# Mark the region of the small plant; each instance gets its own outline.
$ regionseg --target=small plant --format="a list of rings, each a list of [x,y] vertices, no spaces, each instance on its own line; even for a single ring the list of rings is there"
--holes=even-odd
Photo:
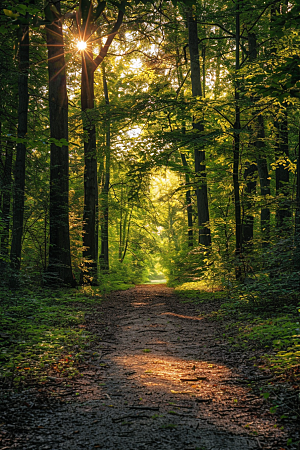
[[[163,429],[172,429],[177,428],[177,425],[175,424],[171,424],[173,423],[169,424],[163,425],[160,427]]]

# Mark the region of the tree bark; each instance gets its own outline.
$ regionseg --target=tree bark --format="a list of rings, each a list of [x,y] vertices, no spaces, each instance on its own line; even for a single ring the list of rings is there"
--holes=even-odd
[[[100,265],[100,269],[106,274],[109,270],[109,239],[108,235],[109,227],[108,221],[109,215],[109,206],[108,197],[109,193],[110,173],[110,150],[111,152],[110,143],[110,116],[106,120],[105,147],[105,162],[104,179],[102,191],[101,196],[101,209],[102,213],[101,230],[101,246]],[[109,97],[106,76],[105,72],[105,68],[103,66],[103,84],[105,101],[108,109],[109,107]]]
[[[254,219],[253,214],[250,214],[249,210],[251,209],[253,202],[253,195],[256,191],[256,185],[257,165],[253,163],[247,163],[244,172],[244,178],[246,182],[246,185],[244,197],[244,206],[245,214],[243,220],[243,246],[249,250],[253,243],[254,231]]]
[[[243,252],[242,245],[242,233],[241,210],[240,198],[239,175],[240,140],[240,132],[241,128],[240,119],[240,104],[239,83],[237,79],[235,82],[235,113],[234,136],[233,165],[233,177],[234,199],[235,221],[236,240],[235,253],[237,261],[236,272],[236,278],[240,279],[242,275],[241,261]],[[236,2],[236,34],[235,38],[236,42],[236,49],[235,54],[236,58],[235,65],[235,72],[237,77],[240,67],[239,51],[240,43],[240,21],[239,0]]]
[[[298,142],[297,165],[296,188],[296,203],[295,220],[295,224],[294,239],[295,243],[294,262],[294,270],[299,270],[300,264],[300,130],[299,128],[298,138]]]
[[[84,143],[84,159],[85,163],[84,176],[84,203],[83,226],[83,267],[83,282],[97,285],[97,264],[98,254],[96,218],[97,211],[98,195],[97,164],[96,143],[96,131],[94,118],[92,114],[94,107],[94,65],[91,51],[84,51],[82,59],[81,99],[81,107],[83,115],[83,130],[86,137]]]
[[[14,171],[14,189],[13,212],[13,219],[12,238],[10,256],[12,275],[10,282],[12,287],[16,287],[18,283],[18,274],[20,269],[21,261],[24,210],[25,192],[25,172],[26,150],[26,146],[24,142],[18,142],[16,149],[16,157]],[[29,61],[29,29],[28,25],[21,26],[22,35],[19,48],[19,68],[18,91],[19,98],[18,115],[18,129],[17,134],[19,139],[25,139],[27,132],[28,102],[28,83]]]
[[[282,230],[288,231],[291,225],[290,221],[291,217],[291,202],[289,196],[289,172],[287,159],[289,155],[288,134],[288,118],[286,106],[283,111],[283,115],[282,119],[276,120],[274,123],[276,130],[276,139],[277,141],[275,149],[275,156],[277,161],[277,165],[275,173],[276,177],[276,194],[278,197],[278,204],[276,214],[276,225],[279,232],[284,231]]]
[[[209,247],[211,246],[211,237],[209,225],[209,219],[208,198],[206,177],[205,152],[203,149],[203,145],[200,146],[201,150],[199,150],[199,145],[195,144],[194,149],[194,155],[196,179],[197,212],[198,217],[199,237],[199,244]],[[192,94],[195,97],[202,96],[199,56],[197,22],[191,10],[188,13],[188,26],[189,42],[190,60],[191,72]],[[199,132],[197,133],[200,137],[204,130],[203,121],[193,117],[193,128]]]
[[[59,140],[68,141],[68,101],[66,83],[66,77],[63,36],[62,31],[62,25],[60,19],[52,13],[53,18],[53,22],[46,26],[48,57],[49,93],[50,133],[51,138],[56,140],[51,142],[50,163],[50,203],[49,218],[50,228],[49,259],[46,277],[46,282],[56,285],[75,285],[72,273],[69,230],[69,162],[68,145],[57,145]],[[60,1],[54,1],[52,3],[60,14]]]
[[[84,203],[83,226],[83,265],[81,275],[81,283],[87,283],[97,285],[98,249],[98,191],[97,168],[96,139],[96,134],[94,112],[94,72],[101,63],[107,54],[109,48],[122,23],[124,14],[125,3],[123,0],[119,6],[118,17],[114,25],[98,55],[94,60],[91,45],[87,42],[93,32],[94,22],[104,10],[106,2],[99,2],[98,7],[93,12],[93,2],[88,0],[80,3],[79,12],[77,16],[77,22],[81,39],[88,43],[87,48],[82,53],[81,103],[83,122],[83,128],[85,137],[84,146],[84,161],[85,165],[84,174]]]
[[[258,115],[258,124],[257,137],[255,142],[256,152],[256,158],[260,183],[260,187],[261,193],[264,199],[264,205],[261,210],[261,223],[262,243],[262,247],[268,246],[270,239],[270,210],[266,203],[266,196],[270,195],[270,183],[267,160],[264,152],[265,142],[264,120],[262,115]]]
[[[186,192],[186,198],[188,226],[188,245],[189,247],[193,247],[193,212],[191,194],[190,190],[189,188]],[[181,158],[183,166],[186,170],[185,175],[185,179],[187,187],[190,183],[190,180],[188,172],[188,165],[186,159],[185,153],[181,153]]]
[[[3,224],[3,228],[1,232],[0,247],[0,253],[1,257],[0,261],[2,273],[4,272],[8,265],[9,257],[9,239],[10,217],[11,200],[12,178],[12,170],[13,148],[13,142],[7,139],[5,146],[5,162],[1,161],[3,165],[3,169],[1,172],[1,201],[0,205],[1,213],[1,219]]]
[[[267,160],[265,154],[265,135],[263,115],[259,114],[256,118],[256,111],[253,112],[254,118],[252,129],[252,137],[255,150],[256,162],[260,183],[261,194],[264,200],[264,205],[261,209],[261,225],[262,247],[266,247],[268,245],[270,237],[270,211],[266,204],[265,196],[270,195],[270,184]],[[255,62],[257,58],[257,41],[255,32],[248,33],[249,62]],[[253,96],[251,99],[254,105],[257,101],[257,97]]]

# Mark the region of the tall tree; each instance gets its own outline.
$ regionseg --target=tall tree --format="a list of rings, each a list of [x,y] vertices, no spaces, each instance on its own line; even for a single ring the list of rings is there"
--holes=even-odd
[[[81,104],[83,123],[83,128],[85,136],[84,145],[84,160],[85,164],[84,177],[84,203],[83,226],[83,251],[84,265],[81,278],[81,282],[89,282],[96,285],[97,283],[98,238],[97,240],[98,231],[97,227],[98,203],[97,159],[96,142],[96,132],[94,114],[94,73],[107,54],[109,48],[122,23],[125,5],[124,0],[119,6],[118,15],[117,19],[104,44],[96,58],[93,57],[92,46],[90,40],[95,30],[95,23],[106,7],[106,2],[99,2],[96,9],[93,8],[93,2],[89,0],[81,0],[79,10],[77,16],[78,29],[80,39],[88,45],[82,52]]]
[[[194,149],[194,155],[196,179],[197,208],[198,216],[199,238],[199,243],[208,248],[211,244],[211,235],[209,225],[209,219],[208,198],[206,177],[205,156],[205,151],[202,144],[199,150],[199,145],[195,144]],[[192,93],[193,97],[202,97],[202,92],[199,55],[198,40],[197,20],[193,12],[190,8],[187,13],[188,17],[188,38],[190,58]],[[201,140],[204,129],[203,121],[201,119],[194,117],[193,120],[193,127],[198,133]]]
[[[103,177],[101,197],[101,208],[102,218],[100,226],[101,226],[101,243],[100,266],[101,271],[105,273],[109,271],[109,210],[109,201],[108,197],[109,193],[110,176],[111,144],[111,128],[109,108],[109,96],[106,75],[105,71],[105,67],[103,64],[103,83],[104,95],[107,111],[105,127],[105,151],[104,153],[105,165],[103,173]]]
[[[241,125],[239,81],[238,81],[240,66],[240,0],[237,0],[236,4],[235,23],[236,28],[235,33],[235,74],[236,78],[235,83],[235,112],[234,135],[233,164],[233,180],[234,198],[235,220],[235,237],[236,239],[235,252],[237,260],[236,275],[238,280],[242,274],[241,266],[242,250],[242,233],[241,210],[240,195],[239,172],[240,150],[240,137]]]
[[[68,99],[67,95],[63,32],[62,33],[61,10],[60,1],[53,0],[48,2],[44,12],[48,21],[46,28],[48,56],[49,90],[49,103],[50,125],[51,148],[50,161],[50,209],[49,214],[50,228],[49,261],[47,271],[47,281],[56,284],[74,285],[74,280],[72,274],[69,229],[69,163],[68,140]]]
[[[24,24],[20,25],[21,34],[19,49],[19,68],[18,91],[19,96],[18,117],[18,129],[17,134],[19,139],[16,150],[16,157],[14,171],[14,189],[13,212],[13,221],[12,238],[10,256],[12,272],[11,285],[15,286],[18,280],[15,275],[19,272],[21,263],[22,238],[23,234],[24,203],[25,201],[25,174],[26,146],[25,141],[27,132],[28,112],[28,85],[29,63],[29,27],[27,19]],[[28,19],[28,13],[25,17]]]

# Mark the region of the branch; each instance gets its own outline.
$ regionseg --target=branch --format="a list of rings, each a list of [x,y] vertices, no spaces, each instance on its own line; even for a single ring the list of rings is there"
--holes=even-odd
[[[220,111],[215,107],[213,107],[213,111],[214,110],[224,118],[234,129],[234,124],[229,120],[231,119],[229,119]]]
[[[264,111],[270,108],[270,107],[269,103],[267,106],[263,108],[256,114],[242,127],[241,126],[241,130],[246,129],[250,123],[263,113]]]
[[[94,64],[95,64],[94,70],[98,67],[103,60],[106,55],[111,44],[121,25],[123,20],[124,15],[124,11],[120,9],[119,11],[117,20],[113,28],[111,33],[108,36],[105,44],[101,49],[100,53],[98,55],[94,60]],[[121,7],[124,6],[124,2],[122,2]]]
[[[176,95],[178,99],[178,96],[180,92],[180,91],[184,84],[187,78],[190,73],[190,68],[187,72],[187,73],[185,77],[176,91]]]

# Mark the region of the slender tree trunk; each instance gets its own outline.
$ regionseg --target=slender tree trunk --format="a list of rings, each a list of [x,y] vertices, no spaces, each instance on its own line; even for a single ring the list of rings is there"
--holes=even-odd
[[[270,210],[266,203],[266,197],[270,195],[270,183],[267,160],[265,154],[264,150],[265,146],[265,140],[264,121],[262,115],[258,115],[258,125],[257,138],[255,142],[257,156],[256,158],[260,183],[261,194],[264,199],[264,205],[261,210],[261,224],[262,242],[262,246],[264,247],[268,246],[270,239]]]
[[[276,227],[279,234],[285,231],[289,231],[291,224],[291,202],[289,196],[289,191],[288,187],[289,179],[289,174],[288,165],[286,161],[289,155],[288,132],[288,117],[286,104],[283,104],[282,109],[277,108],[276,113],[278,116],[274,121],[274,126],[276,131],[275,156],[277,164],[275,173],[276,181],[276,193],[278,200],[276,215]],[[273,31],[277,16],[281,14],[286,2],[275,2],[271,7],[271,13],[270,30]],[[273,41],[272,45],[270,58],[275,59],[277,55],[277,49],[275,41]]]
[[[87,279],[84,281],[96,285],[97,283],[97,263],[98,255],[96,218],[97,214],[98,192],[97,169],[96,140],[96,132],[94,119],[90,111],[94,109],[94,65],[92,61],[92,52],[85,51],[82,58],[81,104],[83,116],[83,127],[84,133],[87,137],[84,143],[84,160],[85,164],[84,177],[84,204],[83,227],[83,241],[84,275]]]
[[[122,258],[123,244],[123,182],[121,185],[120,205],[120,216],[119,235],[119,261],[120,263]]]
[[[81,103],[82,114],[83,118],[83,128],[85,137],[84,146],[84,161],[85,165],[84,174],[84,203],[83,226],[83,266],[81,274],[81,282],[97,285],[98,249],[98,191],[97,168],[96,139],[96,135],[94,111],[94,72],[101,63],[107,54],[109,48],[123,21],[124,11],[126,3],[123,0],[119,5],[118,17],[112,29],[108,34],[105,43],[101,48],[99,54],[93,59],[92,44],[88,41],[95,28],[95,22],[102,13],[106,5],[105,1],[99,2],[97,8],[93,10],[93,2],[90,0],[80,2],[79,11],[76,18],[81,39],[87,43],[87,47],[82,53]]]
[[[240,197],[239,176],[240,139],[240,132],[241,128],[240,119],[240,104],[239,83],[237,79],[235,85],[235,113],[234,136],[233,166],[233,176],[234,198],[235,219],[236,237],[236,241],[235,252],[237,260],[236,274],[236,278],[240,279],[242,275],[241,263],[242,253],[242,234],[241,211]],[[235,66],[236,76],[238,76],[240,65],[239,49],[240,43],[240,21],[239,0],[236,2],[236,59]]]
[[[208,198],[206,177],[205,156],[205,152],[203,149],[203,145],[201,145],[202,150],[199,150],[199,145],[195,144],[194,149],[195,170],[197,187],[196,188],[199,235],[199,243],[209,248],[211,244],[211,237],[209,225],[209,219]],[[191,11],[188,14],[188,22],[189,44],[191,71],[192,95],[195,97],[202,97],[199,56],[198,41],[197,22]],[[193,118],[193,128],[198,131],[200,138],[204,130],[203,121]]]
[[[295,220],[295,224],[294,239],[295,243],[294,264],[294,270],[299,270],[300,266],[300,129],[299,127],[298,140],[297,166],[296,189],[296,203]]]
[[[278,197],[278,205],[276,213],[276,224],[279,231],[286,230],[286,231],[290,229],[291,211],[291,204],[289,196],[289,172],[287,159],[289,155],[288,134],[288,118],[286,106],[283,111],[283,115],[282,119],[276,120],[274,124],[276,129],[276,137],[277,141],[276,148],[276,152],[275,156],[277,161],[276,174],[276,193]]]
[[[104,181],[101,196],[101,209],[102,213],[101,230],[101,248],[100,263],[100,267],[103,272],[109,272],[109,239],[108,237],[109,225],[108,221],[109,217],[109,206],[108,197],[109,193],[110,173],[110,150],[111,152],[110,143],[110,119],[109,114],[106,120],[105,163],[104,177]],[[109,107],[109,97],[105,69],[103,65],[103,82],[105,101],[108,109]]]
[[[243,245],[245,245],[245,248],[249,250],[253,243],[254,229],[254,216],[248,211],[251,209],[253,202],[253,196],[256,191],[256,185],[257,165],[253,163],[247,163],[244,172],[244,178],[246,182],[246,185],[244,197],[244,208],[245,212],[243,223]]]
[[[49,260],[48,264],[46,282],[57,285],[63,284],[68,285],[74,285],[74,280],[72,274],[69,229],[69,158],[67,140],[68,142],[68,101],[66,83],[66,76],[64,52],[64,46],[61,21],[53,14],[53,22],[46,26],[48,57],[49,91],[50,136],[57,141],[64,140],[64,145],[57,145],[57,142],[51,142],[50,163],[50,200],[49,219],[50,227]],[[60,1],[53,1],[57,11],[60,13]]]
[[[250,250],[251,246],[252,248],[254,233],[254,215],[249,213],[253,204],[253,195],[256,191],[256,185],[257,165],[253,162],[251,163],[247,162],[246,167],[244,171],[244,178],[246,182],[246,187],[244,193],[244,197],[243,201],[245,214],[243,218],[242,233],[243,231],[243,246],[245,246],[245,250]],[[254,33],[248,33],[249,62],[253,62],[257,57],[257,46],[256,37]],[[250,147],[252,149],[253,139],[255,143],[257,139],[257,133],[255,127],[252,127],[252,135],[250,139]],[[251,99],[254,105],[256,100],[253,96]]]
[[[188,245],[189,247],[193,247],[193,212],[191,194],[190,190],[189,188],[186,192],[187,217],[188,221]],[[186,170],[185,175],[185,179],[187,187],[190,183],[190,178],[188,172],[188,165],[186,159],[185,153],[181,153],[181,158],[183,166]]]
[[[5,268],[7,267],[9,256],[9,237],[10,219],[11,199],[12,177],[12,170],[13,148],[13,142],[7,139],[5,147],[5,162],[1,161],[3,165],[3,170],[1,174],[1,199],[0,201],[1,217],[3,228],[1,232],[0,247],[0,261],[2,273],[4,273]]]
[[[10,256],[11,266],[13,273],[10,281],[13,288],[18,284],[18,273],[20,269],[21,261],[21,256],[23,229],[24,206],[25,196],[25,172],[26,146],[24,142],[18,142],[16,149],[16,156],[14,172],[14,190],[13,213],[13,223],[11,249]],[[19,48],[19,69],[18,92],[19,96],[18,119],[18,138],[23,139],[25,138],[27,131],[28,99],[28,83],[29,61],[29,29],[28,25],[21,26],[22,35]]]
[[[193,220],[193,213],[192,200],[190,188],[186,192],[186,207],[187,213],[188,235],[188,247],[193,247],[194,243]],[[180,62],[181,58],[180,51],[177,39],[177,33],[175,34],[176,46],[176,62],[178,83],[180,87],[183,87],[184,81],[182,70]],[[185,172],[185,181],[187,186],[190,186],[190,182],[189,169],[185,154],[181,152],[181,158],[182,162]],[[182,135],[186,135],[186,129],[184,119],[182,125]],[[180,95],[183,103],[184,101],[184,95],[181,90]]]
[[[256,155],[256,161],[260,184],[261,194],[264,200],[264,205],[261,210],[261,225],[262,247],[266,247],[268,245],[270,237],[270,210],[266,204],[266,196],[270,194],[270,184],[267,160],[265,154],[265,133],[263,116],[260,113],[254,121],[253,131],[254,139],[254,144]],[[252,62],[256,61],[257,57],[257,41],[255,33],[248,33],[249,61]],[[252,101],[255,105],[258,99],[252,96]],[[255,110],[253,114],[257,114]]]

